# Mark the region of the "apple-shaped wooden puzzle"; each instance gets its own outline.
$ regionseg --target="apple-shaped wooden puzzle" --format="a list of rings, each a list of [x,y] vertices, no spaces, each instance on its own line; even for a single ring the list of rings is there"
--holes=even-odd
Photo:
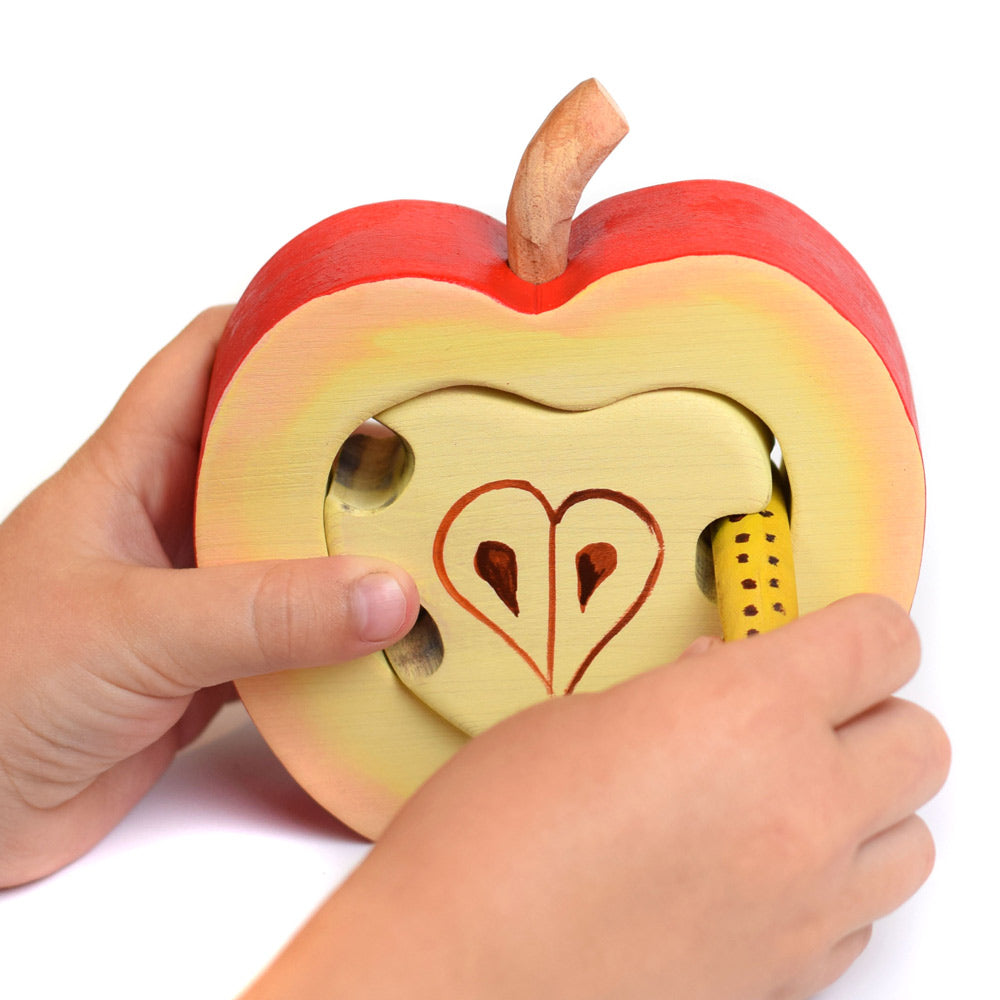
[[[572,219],[583,185],[626,130],[617,108],[596,81],[586,81],[554,109],[524,153],[512,191],[507,226],[465,207],[401,200],[349,210],[315,225],[279,251],[255,277],[230,318],[212,377],[198,484],[196,538],[200,564],[349,552],[394,559],[416,578],[423,606],[416,627],[398,646],[352,663],[252,678],[238,686],[257,726],[298,781],[322,804],[367,836],[377,836],[407,796],[470,737],[503,717],[542,699],[602,688],[672,659],[698,634],[751,635],[855,591],[881,592],[909,605],[918,575],[924,524],[924,482],[910,384],[896,333],[874,287],[854,259],[815,221],[776,196],[735,182],[701,181],[666,184],[611,198]]]

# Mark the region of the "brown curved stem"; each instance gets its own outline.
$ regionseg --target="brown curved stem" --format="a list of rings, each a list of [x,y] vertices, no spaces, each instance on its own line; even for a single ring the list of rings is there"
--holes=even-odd
[[[508,255],[510,267],[520,278],[540,285],[560,275],[567,267],[570,224],[584,188],[599,166],[628,131],[628,125],[614,101],[596,80],[590,79],[580,84],[561,101],[545,120],[525,150],[518,167],[507,208]]]

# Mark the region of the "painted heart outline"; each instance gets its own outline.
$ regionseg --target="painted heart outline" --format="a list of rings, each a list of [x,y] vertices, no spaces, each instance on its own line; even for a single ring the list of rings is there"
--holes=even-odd
[[[433,561],[439,580],[453,600],[496,634],[523,659],[544,685],[549,696],[554,694],[554,672],[557,604],[556,585],[556,537],[558,527],[570,510],[586,501],[603,500],[617,504],[634,514],[653,536],[656,548],[655,560],[636,597],[614,623],[589,650],[576,668],[563,694],[572,693],[594,660],[614,637],[624,629],[647,600],[659,577],[664,557],[664,544],[662,532],[653,514],[633,497],[611,489],[595,488],[574,491],[554,508],[542,491],[526,480],[505,479],[487,483],[470,490],[456,501],[443,517],[434,538]],[[458,517],[474,502],[485,495],[502,490],[518,490],[530,495],[542,508],[548,520],[548,590],[546,660],[545,669],[502,627],[461,592],[450,577],[445,562],[445,542]],[[513,551],[503,543],[484,540],[476,551],[476,573],[492,586],[497,595],[514,615],[518,614],[516,599],[516,563],[512,563]],[[613,546],[599,542],[583,547],[576,557],[581,612],[603,579],[614,571],[617,557]],[[503,581],[512,582],[514,588],[504,591]]]

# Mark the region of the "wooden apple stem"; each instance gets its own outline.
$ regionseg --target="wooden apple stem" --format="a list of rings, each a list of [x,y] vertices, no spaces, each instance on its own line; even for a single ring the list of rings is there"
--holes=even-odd
[[[525,281],[539,285],[556,277],[567,267],[571,221],[584,188],[597,169],[628,131],[628,126],[620,110],[605,89],[593,78],[576,87],[553,109],[529,143],[518,166],[507,208],[508,262],[512,270]]]

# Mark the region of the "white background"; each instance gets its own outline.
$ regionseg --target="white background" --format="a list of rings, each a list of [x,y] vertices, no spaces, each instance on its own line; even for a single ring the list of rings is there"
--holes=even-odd
[[[880,925],[868,952],[827,996],[839,1000],[915,1000],[994,996],[1000,874],[996,857],[998,677],[996,583],[1000,530],[991,518],[997,427],[997,76],[987,4],[966,0],[945,4],[666,3],[632,0],[551,9],[543,3],[373,3],[365,6],[283,0],[281,4],[175,0],[169,6],[93,1],[9,5],[0,28],[0,293],[0,513],[8,510],[94,428],[139,365],[205,305],[235,299],[260,265],[297,231],[342,208],[402,196],[458,202],[501,217],[520,151],[550,107],[578,81],[596,74],[628,116],[633,131],[592,181],[581,208],[622,190],[691,177],[722,177],[763,186],[793,201],[832,231],[867,268],[896,322],[914,381],[928,476],[929,508],[926,557],[914,613],[925,641],[925,667],[909,693],[939,714],[953,738],[955,761],[948,789],[925,811],[940,848],[936,873],[914,901]],[[36,886],[0,893],[0,994],[18,1000],[66,996],[227,998],[248,981],[365,849],[292,786],[249,728],[240,727],[182,758],[153,794],[88,858]]]

